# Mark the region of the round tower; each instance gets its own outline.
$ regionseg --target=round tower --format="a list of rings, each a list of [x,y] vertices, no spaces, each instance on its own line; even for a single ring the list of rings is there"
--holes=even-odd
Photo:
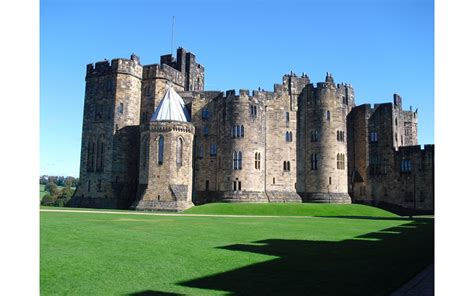
[[[310,202],[333,203],[350,203],[351,201],[348,191],[347,174],[347,134],[346,127],[347,103],[338,94],[339,92],[330,73],[327,73],[325,82],[317,83],[317,87],[314,90],[314,96],[313,100],[315,107],[308,123],[308,133],[306,159],[307,159],[305,187],[305,201]]]
[[[192,151],[195,130],[183,101],[183,99],[169,86],[164,96],[151,118],[149,123],[141,126],[141,133],[139,173],[139,187],[137,199],[133,206],[136,210],[182,211],[192,206]]]
[[[228,118],[226,125],[226,130],[223,136],[225,145],[223,148],[222,174],[219,191],[219,201],[234,202],[268,202],[265,192],[265,170],[264,165],[265,155],[264,128],[263,124],[264,112],[262,100],[257,97],[249,96],[248,90],[240,90],[239,95],[235,95],[234,91],[228,91],[226,97],[226,111]]]

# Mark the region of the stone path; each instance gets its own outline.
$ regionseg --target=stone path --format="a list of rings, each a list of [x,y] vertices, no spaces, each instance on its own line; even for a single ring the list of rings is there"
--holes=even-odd
[[[129,212],[123,211],[125,212],[111,211],[101,211],[79,210],[72,210],[50,209],[40,209],[41,212],[63,212],[84,213],[88,213],[95,214],[93,213],[108,214],[135,215],[165,216],[193,217],[219,217],[242,218],[286,218],[309,219],[322,219],[325,217],[300,216],[281,216],[259,215],[228,215],[206,214],[193,214],[171,213],[165,213],[143,212]]]
[[[390,295],[391,296],[429,296],[434,295],[434,264],[432,264],[429,266],[412,279]]]

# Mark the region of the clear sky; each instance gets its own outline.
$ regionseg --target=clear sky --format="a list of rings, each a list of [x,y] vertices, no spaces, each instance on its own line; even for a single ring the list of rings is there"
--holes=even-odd
[[[120,57],[129,58],[132,52],[140,56],[142,64],[159,63],[160,56],[171,52],[171,23],[174,15],[175,23],[173,52],[180,45],[196,55],[197,61],[205,66],[205,90],[258,89],[273,90],[273,83],[280,83],[283,75],[292,71],[298,74],[307,73],[313,83],[324,80],[326,72],[330,71],[337,82],[351,83],[355,90],[357,104],[391,102],[395,92],[402,96],[404,108],[418,108],[419,120],[418,132],[420,145],[434,143],[434,9],[432,0],[370,0],[222,1],[84,0],[41,0],[40,5],[40,174],[78,176],[84,99],[86,64]]]

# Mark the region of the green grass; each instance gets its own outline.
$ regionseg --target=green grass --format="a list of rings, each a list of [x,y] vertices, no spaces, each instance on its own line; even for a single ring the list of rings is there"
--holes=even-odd
[[[45,190],[45,185],[40,185],[40,202],[44,196],[45,195],[49,193],[46,191]]]
[[[396,214],[374,207],[356,204],[320,204],[298,203],[272,203],[262,204],[240,203],[212,203],[193,207],[185,211],[186,214],[205,214],[228,215],[253,215],[276,216],[307,216],[330,217],[345,217],[349,216],[356,217],[398,217]]]
[[[264,218],[248,217],[238,218],[216,217],[159,216],[87,213],[41,212],[40,262],[41,295],[138,295],[146,291],[171,295],[227,295],[231,294],[304,295],[312,294],[327,295],[385,295],[400,286],[433,261],[433,219],[408,220],[396,217],[390,218],[386,212],[368,217],[355,218],[354,209],[364,217],[369,210],[356,207],[352,210],[326,208],[322,213],[321,206],[315,215],[347,216],[343,218],[335,217],[316,218],[268,217]]]

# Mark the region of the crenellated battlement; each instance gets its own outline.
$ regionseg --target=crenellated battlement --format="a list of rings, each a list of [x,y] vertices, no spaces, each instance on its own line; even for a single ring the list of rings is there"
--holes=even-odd
[[[123,208],[129,207],[132,199],[137,198],[131,208],[157,210],[166,208],[183,209],[175,204],[185,199],[190,207],[191,195],[200,203],[215,201],[277,202],[290,201],[345,203],[362,200],[374,203],[383,200],[407,206],[407,192],[413,189],[414,176],[419,187],[414,195],[426,204],[431,195],[432,180],[430,174],[434,167],[434,145],[417,145],[417,110],[403,110],[401,96],[395,93],[388,103],[355,105],[355,93],[351,83],[336,82],[332,74],[327,71],[325,79],[313,84],[305,73],[298,75],[292,72],[282,75],[281,81],[268,90],[231,89],[224,91],[204,91],[204,67],[196,61],[196,56],[180,47],[173,53],[162,55],[158,63],[141,65],[139,57],[134,54],[128,59],[122,58],[100,61],[87,65],[83,134],[83,144],[81,150],[81,179],[83,183],[76,192],[76,196],[88,199],[111,197],[116,200],[123,199]],[[191,115],[191,122],[162,121],[150,123],[149,118],[160,104],[167,87],[171,87],[179,93]],[[100,156],[92,154],[101,151],[96,135],[103,135],[106,147],[112,145],[114,149],[103,149]],[[98,190],[101,184],[105,187],[120,185],[127,189],[120,194],[112,189]],[[103,171],[92,171],[100,166],[103,153],[106,165]],[[403,171],[408,163],[412,165],[412,172]]]
[[[113,74],[127,74],[141,78],[142,76],[142,67],[140,64],[138,56],[132,54],[131,59],[119,58],[111,60],[113,61],[106,60],[99,62],[88,64],[87,67],[86,78],[93,77],[108,75]]]

